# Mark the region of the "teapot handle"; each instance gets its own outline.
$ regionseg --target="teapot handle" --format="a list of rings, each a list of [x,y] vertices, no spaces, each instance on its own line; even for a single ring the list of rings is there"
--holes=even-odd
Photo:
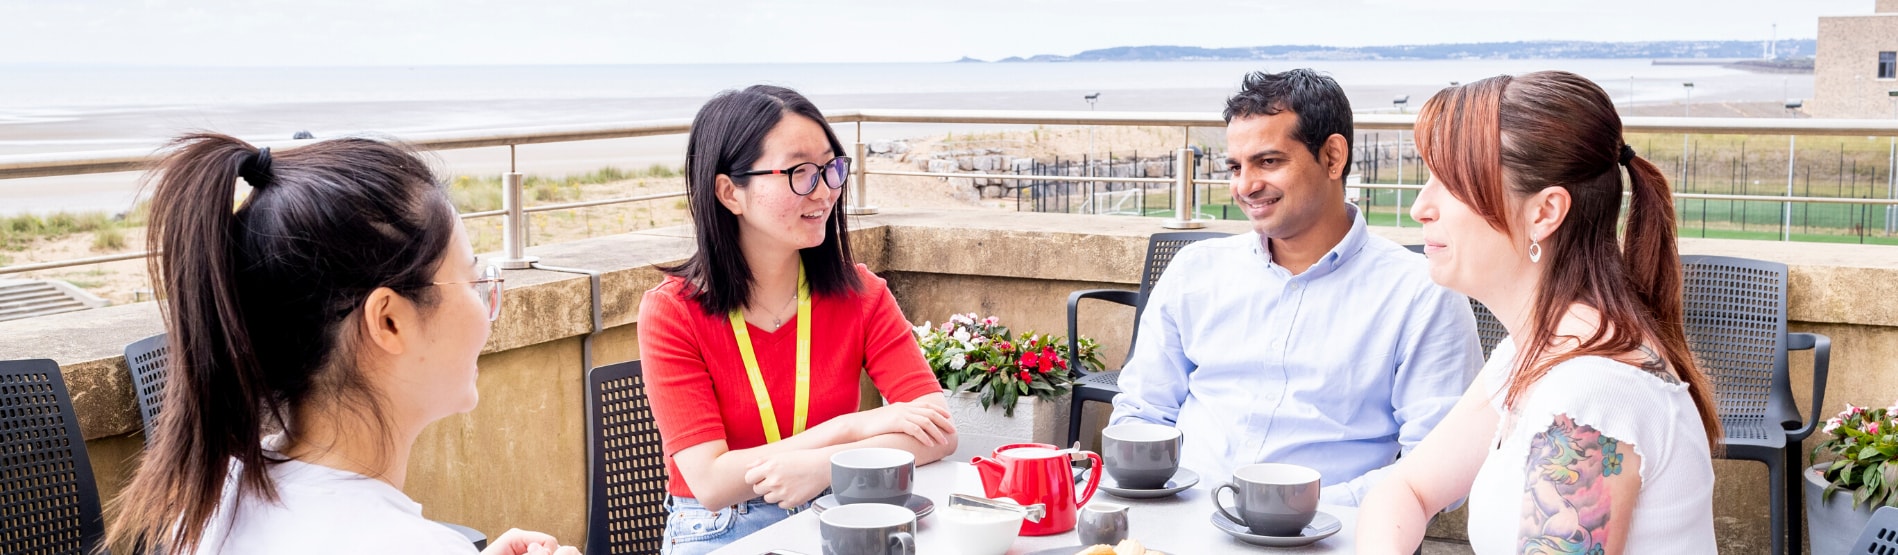
[[[1091,452],[1084,452],[1090,463],[1085,488],[1078,496],[1076,507],[1085,506],[1095,493],[1100,483],[1103,466],[1103,460],[1099,454]]]

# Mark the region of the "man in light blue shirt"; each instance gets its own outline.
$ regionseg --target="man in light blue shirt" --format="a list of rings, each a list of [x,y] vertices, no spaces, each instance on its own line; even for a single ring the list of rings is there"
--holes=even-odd
[[[1293,463],[1317,469],[1323,476],[1322,502],[1355,506],[1401,452],[1416,446],[1460,397],[1482,364],[1474,319],[1466,298],[1432,283],[1423,257],[1367,231],[1363,216],[1343,196],[1353,133],[1349,102],[1334,80],[1307,69],[1276,74],[1252,73],[1225,110],[1232,195],[1254,225],[1253,233],[1203,241],[1180,250],[1152,291],[1141,319],[1138,339],[1121,375],[1111,423],[1142,421],[1177,426],[1185,435],[1181,466],[1199,472],[1209,484],[1222,483],[1237,467],[1254,462]]]

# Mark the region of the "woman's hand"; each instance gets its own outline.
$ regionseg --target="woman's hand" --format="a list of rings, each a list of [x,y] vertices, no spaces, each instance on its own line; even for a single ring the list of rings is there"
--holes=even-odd
[[[949,411],[937,405],[918,402],[899,402],[851,415],[851,423],[856,439],[860,440],[886,434],[901,433],[909,436],[926,446],[936,446],[944,444],[955,430]]]
[[[809,501],[822,492],[830,483],[830,460],[823,450],[806,450],[772,454],[758,460],[746,471],[745,480],[764,501],[775,504],[785,509],[790,509]]]
[[[511,529],[489,543],[486,549],[482,551],[482,555],[580,555],[579,549],[569,546],[561,546],[555,538],[547,534],[516,529]]]

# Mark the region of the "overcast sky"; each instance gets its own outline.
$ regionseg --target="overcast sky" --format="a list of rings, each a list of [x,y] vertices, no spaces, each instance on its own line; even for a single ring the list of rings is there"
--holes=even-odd
[[[1874,0],[1305,0],[1300,1],[966,0],[153,0],[0,0],[0,64],[275,65],[583,64],[826,62],[923,62],[1071,53],[1110,46],[1167,45],[1218,47],[1296,44],[1347,46],[1561,39],[1616,41],[1677,40],[1766,40],[1777,23],[1780,38],[1814,38],[1819,16],[1870,14]]]

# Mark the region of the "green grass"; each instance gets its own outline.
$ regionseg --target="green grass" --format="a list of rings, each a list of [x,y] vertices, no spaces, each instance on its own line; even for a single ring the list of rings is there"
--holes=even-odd
[[[680,175],[680,168],[658,164],[654,164],[642,170],[628,170],[615,167],[605,167],[584,174],[561,176],[528,175],[523,178],[524,201],[530,204],[579,200],[582,185],[604,184],[637,179],[658,178],[674,178]],[[450,198],[458,211],[465,212],[491,211],[502,208],[501,178],[497,176],[474,176],[460,175],[449,181]]]
[[[47,215],[25,214],[0,218],[0,249],[19,250],[39,239],[54,240],[80,233],[87,233],[109,228],[116,229],[119,224],[113,217],[102,212],[76,213],[62,211]]]

